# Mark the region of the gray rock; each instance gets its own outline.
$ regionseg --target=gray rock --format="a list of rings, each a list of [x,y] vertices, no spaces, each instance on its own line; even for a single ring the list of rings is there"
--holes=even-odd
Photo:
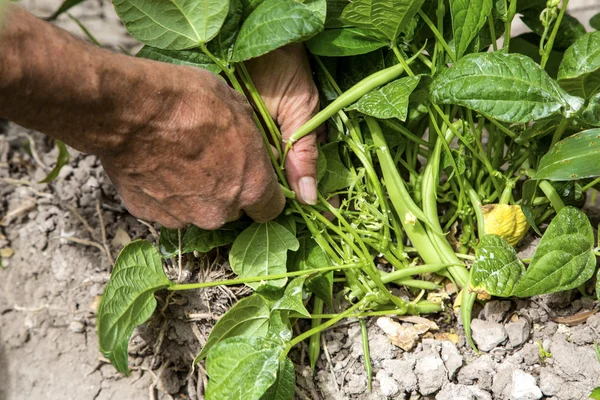
[[[511,301],[503,301],[493,300],[486,303],[483,309],[479,314],[479,318],[487,321],[498,322],[502,322],[508,313],[511,307]]]
[[[535,378],[531,375],[519,369],[512,372],[512,378],[510,396],[510,400],[537,400],[543,397],[542,390],[537,386]]]
[[[468,386],[459,384],[447,383],[442,389],[435,397],[435,400],[492,400],[491,395],[487,392],[477,387],[473,386]]]
[[[555,373],[567,381],[575,382],[581,387],[590,392],[597,386],[600,385],[600,366],[595,351],[591,346],[587,347],[580,346],[567,342],[562,335],[556,334],[553,338],[549,347],[552,357]]]
[[[596,313],[588,318],[586,325],[590,327],[599,335],[600,335],[600,313]]]
[[[584,325],[573,327],[571,329],[571,341],[575,344],[580,346],[584,345],[593,344],[598,337],[598,336],[590,326]]]
[[[494,395],[494,399],[510,399],[510,394],[511,388],[512,376],[514,369],[510,367],[508,367],[501,370],[495,375],[493,380],[492,391]]]
[[[565,308],[571,306],[573,296],[576,290],[567,290],[569,291],[564,291],[547,294],[532,297],[532,301],[540,301],[550,309],[561,308]]]
[[[406,392],[412,392],[418,390],[418,381],[414,371],[415,364],[415,360],[411,355],[410,357],[406,356],[400,360],[383,360],[381,365],[384,370],[390,374],[398,382],[400,389]]]
[[[483,351],[490,351],[507,340],[507,333],[502,324],[490,321],[484,321],[479,319],[475,319],[471,322],[472,334],[473,338],[479,349]]]
[[[419,391],[422,395],[429,395],[438,391],[448,381],[447,374],[444,364],[439,354],[422,352],[416,355],[415,373],[418,381]]]
[[[461,368],[457,375],[457,379],[460,384],[467,385],[473,385],[475,384],[479,387],[488,390],[492,388],[493,379],[496,369],[496,364],[494,363],[489,355],[484,355],[474,360],[472,363]]]
[[[538,345],[535,343],[526,343],[523,347],[522,352],[525,364],[531,366],[540,363],[540,353]]]
[[[453,380],[458,370],[462,367],[463,363],[463,358],[455,345],[451,342],[447,341],[443,341],[441,345],[441,357],[443,361],[448,374],[448,379]]]
[[[509,347],[515,348],[520,346],[527,341],[530,335],[530,327],[528,322],[526,318],[521,318],[515,322],[511,322],[505,325],[505,329],[507,333],[509,340]]]
[[[589,392],[586,393],[584,388],[579,387],[576,383],[567,382],[562,378],[554,373],[550,367],[542,368],[540,372],[539,383],[540,388],[545,396],[554,396],[558,400],[579,400],[587,398],[586,396]]]
[[[396,352],[396,348],[387,337],[377,326],[373,326],[368,329],[370,356],[373,362],[395,358]],[[352,354],[355,358],[363,355],[362,336],[359,330],[353,331]],[[349,328],[349,337],[351,331]]]
[[[387,397],[391,397],[396,396],[400,392],[400,388],[396,380],[389,376],[388,371],[380,370],[376,376],[376,380],[379,382],[381,394]]]

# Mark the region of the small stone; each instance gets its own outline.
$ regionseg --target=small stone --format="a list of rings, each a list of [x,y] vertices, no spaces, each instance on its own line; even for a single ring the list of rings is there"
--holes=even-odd
[[[487,392],[481,389],[474,386],[468,386],[459,384],[447,383],[442,389],[435,397],[435,400],[492,400],[491,395]]]
[[[125,246],[131,242],[132,240],[130,236],[123,228],[119,227],[115,232],[114,238],[112,239],[111,243],[113,247],[117,248],[121,248]]]
[[[540,363],[540,355],[539,346],[534,343],[526,343],[523,348],[522,352],[524,361],[526,365],[531,366]]]
[[[448,341],[443,341],[441,345],[441,357],[448,373],[448,379],[453,380],[458,370],[462,367],[463,363],[463,358],[457,348],[454,344]]]
[[[493,396],[496,399],[509,399],[511,387],[513,369],[510,365],[499,371],[494,377],[492,388]]]
[[[69,330],[73,332],[74,333],[83,333],[85,330],[85,324],[82,322],[77,320],[73,320],[69,325]]]
[[[486,303],[482,311],[480,312],[479,317],[480,318],[487,321],[498,322],[502,322],[506,316],[511,307],[511,301],[503,301],[493,300]]]
[[[531,375],[519,369],[514,371],[513,370],[510,395],[511,400],[537,400],[543,397],[542,390],[537,386],[535,378]]]
[[[571,329],[571,340],[574,344],[582,346],[584,345],[593,344],[597,337],[597,336],[591,327],[586,325],[582,325],[580,326],[576,326]]]
[[[595,315],[590,316],[586,322],[586,325],[590,327],[599,335],[600,335],[600,313],[593,314]]]
[[[415,368],[415,373],[417,377],[419,388],[419,392],[423,395],[429,395],[435,393],[442,387],[444,383],[448,381],[446,370],[442,360],[438,354],[418,353]]]
[[[491,389],[493,380],[496,370],[496,364],[494,363],[489,355],[484,355],[474,360],[472,363],[461,368],[457,375],[457,379],[460,384],[468,385],[472,385],[476,384],[480,387],[487,390]]]
[[[566,382],[561,378],[552,372],[550,368],[543,368],[540,372],[540,378],[539,376],[540,384],[540,388],[544,396],[553,396],[558,394]]]
[[[530,333],[530,329],[528,321],[524,318],[520,318],[515,322],[511,322],[505,325],[505,329],[508,335],[509,341],[509,347],[514,348],[519,347],[529,339]]]
[[[549,347],[552,357],[555,373],[567,381],[577,382],[578,384],[587,386],[590,391],[599,384],[600,370],[600,364],[598,361],[597,356],[594,350],[591,346],[579,346],[569,342],[561,335],[557,334],[553,338]]]
[[[539,300],[546,305],[549,309],[564,308],[571,306],[573,296],[576,290],[568,290],[564,291],[558,292],[536,296],[531,299],[534,301]]]
[[[397,382],[384,371],[381,370],[377,373],[376,378],[379,382],[381,394],[387,397],[391,397],[395,396],[400,392],[400,388]]]
[[[474,319],[471,323],[472,333],[473,339],[476,343],[479,349],[483,351],[490,351],[507,340],[507,333],[502,324],[490,321],[485,321],[478,319]]]
[[[418,381],[414,371],[415,363],[415,358],[405,356],[402,360],[382,360],[382,369],[388,372],[398,383],[401,389],[407,392],[412,392],[417,390],[418,386]]]

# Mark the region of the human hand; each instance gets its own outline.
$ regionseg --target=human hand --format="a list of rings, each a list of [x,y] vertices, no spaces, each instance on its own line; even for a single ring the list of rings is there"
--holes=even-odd
[[[264,101],[273,119],[279,124],[284,141],[288,139],[297,129],[311,118],[319,110],[319,95],[313,79],[305,49],[302,44],[291,44],[260,57],[246,62],[247,67],[255,85]],[[309,204],[317,204],[317,162],[318,158],[317,139],[317,133],[314,132],[297,141],[289,152],[285,161],[285,171],[289,184],[301,202]]]
[[[100,154],[103,166],[118,190],[122,200],[130,212],[139,218],[155,221],[166,227],[173,228],[191,224],[206,229],[215,229],[227,222],[237,219],[243,210],[256,221],[261,222],[274,218],[282,211],[285,201],[259,131],[253,121],[251,107],[243,96],[233,90],[217,76],[207,71],[152,62],[146,62],[156,75],[156,69],[162,69],[162,88],[146,99],[135,111],[142,114],[137,120],[148,121],[143,128],[133,133],[114,150]]]

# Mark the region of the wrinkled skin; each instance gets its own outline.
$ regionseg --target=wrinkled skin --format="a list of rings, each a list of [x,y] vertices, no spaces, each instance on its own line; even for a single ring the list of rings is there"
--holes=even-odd
[[[0,33],[0,116],[32,129],[36,129],[63,141],[76,149],[98,155],[127,208],[133,215],[172,228],[193,224],[206,229],[215,229],[245,213],[257,221],[267,221],[277,216],[283,209],[285,202],[260,133],[252,120],[252,109],[243,96],[231,89],[217,76],[207,71],[130,57],[103,50],[74,38],[65,32],[34,17],[15,5],[9,5],[7,18]],[[301,45],[292,45],[247,63],[248,68],[271,114],[280,126],[285,139],[312,116],[318,109],[318,98],[304,49]],[[285,163],[287,180],[302,202],[316,203],[316,166],[317,154],[315,134],[311,135],[296,143]]]

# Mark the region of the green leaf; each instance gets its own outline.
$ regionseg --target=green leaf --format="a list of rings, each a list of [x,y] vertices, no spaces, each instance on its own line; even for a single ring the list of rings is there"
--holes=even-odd
[[[323,21],[306,5],[294,0],[264,0],[248,17],[243,23],[238,34],[234,47],[233,61],[238,62],[257,57],[290,43],[304,41],[323,30]]]
[[[306,309],[303,303],[303,288],[306,278],[301,276],[294,279],[289,283],[285,289],[283,296],[273,305],[273,310],[284,310],[293,311],[310,318],[310,313]]]
[[[398,79],[378,89],[376,89],[364,95],[359,101],[348,107],[351,110],[356,110],[360,112],[380,119],[397,118],[402,121],[405,121],[408,113],[409,96],[415,88],[420,80],[420,76],[413,76]]]
[[[352,176],[351,172],[341,161],[339,153],[339,147],[337,142],[329,143],[321,147],[323,153],[327,160],[327,169],[325,174],[319,185],[320,185],[322,192],[327,193],[333,192],[344,188],[350,185],[352,181]]]
[[[452,19],[453,36],[455,47],[455,52],[457,59],[461,58],[473,40],[478,34],[486,22],[487,18],[491,11],[493,4],[492,0],[454,0],[450,2],[450,8]]]
[[[320,19],[322,23],[325,23],[327,14],[328,5],[326,0],[298,0],[304,4]]]
[[[110,360],[117,370],[125,374],[129,374],[127,349],[129,340],[135,328],[149,319],[156,307],[155,292],[171,285],[164,272],[160,255],[156,249],[150,242],[139,240],[132,242],[123,248],[117,259],[109,281],[106,287],[98,310],[97,327],[100,351]]]
[[[292,361],[286,357],[280,364],[275,383],[271,386],[260,400],[291,400],[294,398],[295,388],[295,370]]]
[[[431,98],[434,103],[461,105],[483,113],[500,121],[515,123],[525,123],[548,117],[560,113],[568,118],[583,106],[583,99],[568,95],[541,67],[528,57],[521,55],[495,52],[466,55],[452,67],[439,74],[432,84]]]
[[[596,259],[593,252],[594,244],[594,232],[586,215],[576,208],[568,206],[560,211],[552,221],[541,240],[535,252],[531,263],[525,274],[514,289],[513,294],[519,297],[529,297],[535,295],[557,292],[572,289],[584,283],[591,278],[596,268]]]
[[[269,319],[269,325],[266,337],[268,339],[274,341],[278,343],[287,343],[292,339],[293,335],[291,324],[288,316],[290,311],[280,310],[271,312]]]
[[[205,253],[215,248],[227,245],[233,243],[235,239],[243,230],[243,225],[234,223],[230,223],[218,230],[209,231],[193,226],[186,229],[182,230],[182,254],[191,253],[195,251]],[[159,247],[162,256],[166,258],[171,257],[178,254],[179,244],[178,229],[168,229],[163,227],[160,232]]]
[[[535,179],[560,180],[572,180],[600,176],[600,164],[598,161],[598,157],[600,146],[600,128],[596,128],[577,133],[558,142],[543,156],[539,163]]]
[[[268,304],[261,296],[255,294],[240,300],[223,315],[217,322],[211,331],[206,343],[194,361],[194,365],[205,358],[213,346],[222,341],[228,338],[241,336],[248,337],[265,337],[269,326],[269,318],[270,312]]]
[[[206,43],[216,36],[224,21],[229,9],[229,0],[173,0],[169,1],[157,0],[114,0],[115,9],[131,35],[143,43],[160,49],[181,50],[192,48]]]
[[[209,380],[206,390],[206,400],[259,400],[275,382],[279,368],[279,358],[282,354],[283,348],[270,341],[262,338],[240,337],[234,337],[223,341],[216,345],[209,353],[206,360],[206,369]]]
[[[595,94],[589,101],[587,105],[581,114],[581,120],[585,123],[596,127],[600,127],[600,93]]]
[[[298,250],[299,243],[295,236],[284,227],[276,222],[272,221],[265,223],[254,223],[240,234],[233,243],[229,256],[230,263],[232,270],[242,278],[280,274],[286,272],[287,250]],[[286,278],[264,282],[252,283],[247,284],[256,290],[263,289],[281,288],[286,284]]]
[[[509,297],[520,278],[525,272],[524,264],[518,258],[515,249],[505,240],[501,236],[493,235],[485,235],[481,240],[476,250],[475,262],[472,267],[472,274],[471,278],[472,290],[479,293],[485,293],[496,296],[503,297]]]
[[[52,170],[48,174],[45,178],[37,183],[47,183],[55,180],[58,176],[62,167],[69,163],[70,159],[70,155],[67,148],[65,144],[59,140],[55,140],[55,144],[59,151],[56,163]]]
[[[540,38],[535,33],[529,32],[510,39],[509,53],[517,53],[525,55],[529,57],[537,63],[541,63],[541,56],[539,53],[539,46]],[[563,58],[564,53],[562,51],[558,51],[553,48],[546,64],[545,69],[548,74],[553,78],[556,78],[560,64]]]
[[[223,24],[217,35],[206,45],[210,53],[217,58],[224,61],[230,61],[233,55],[233,50],[236,38],[239,31],[242,18],[242,5],[240,0],[230,0],[228,12]]]
[[[585,34],[586,30],[579,20],[568,14],[564,14],[554,41],[553,49],[563,51],[573,44],[577,39]],[[540,19],[540,12],[544,9],[545,5],[528,10],[522,13],[521,20],[536,34],[538,44],[545,29]]]
[[[600,387],[597,387],[590,393],[589,398],[595,400],[600,400]]]
[[[343,21],[359,27],[376,27],[390,42],[395,42],[400,33],[410,25],[410,23],[422,5],[425,0],[354,0],[344,10],[341,17]]]
[[[582,97],[589,98],[600,90],[600,32],[593,32],[580,37],[573,45],[566,50],[558,72],[558,81],[561,86],[570,93]]]
[[[290,260],[289,267],[289,271],[297,271],[308,270],[325,267],[331,265],[325,253],[313,238],[306,236],[298,238],[300,244],[299,248]],[[305,286],[313,293],[331,307],[333,307],[332,303],[333,299],[333,271],[321,274],[308,279]]]
[[[597,14],[590,18],[589,23],[591,27],[597,30],[600,30],[600,13]]]
[[[386,41],[378,38],[372,30],[356,27],[347,27],[349,28],[328,29],[318,34],[306,42],[306,44],[311,53],[320,56],[338,57],[356,55],[368,53],[383,47],[387,45]]]
[[[221,73],[221,69],[205,54],[199,50],[194,49],[190,50],[164,50],[145,45],[135,56],[139,57],[173,64],[196,67],[207,70],[217,74]]]
[[[45,19],[48,21],[53,21],[59,16],[86,0],[64,0],[62,4],[59,7],[52,15]]]

